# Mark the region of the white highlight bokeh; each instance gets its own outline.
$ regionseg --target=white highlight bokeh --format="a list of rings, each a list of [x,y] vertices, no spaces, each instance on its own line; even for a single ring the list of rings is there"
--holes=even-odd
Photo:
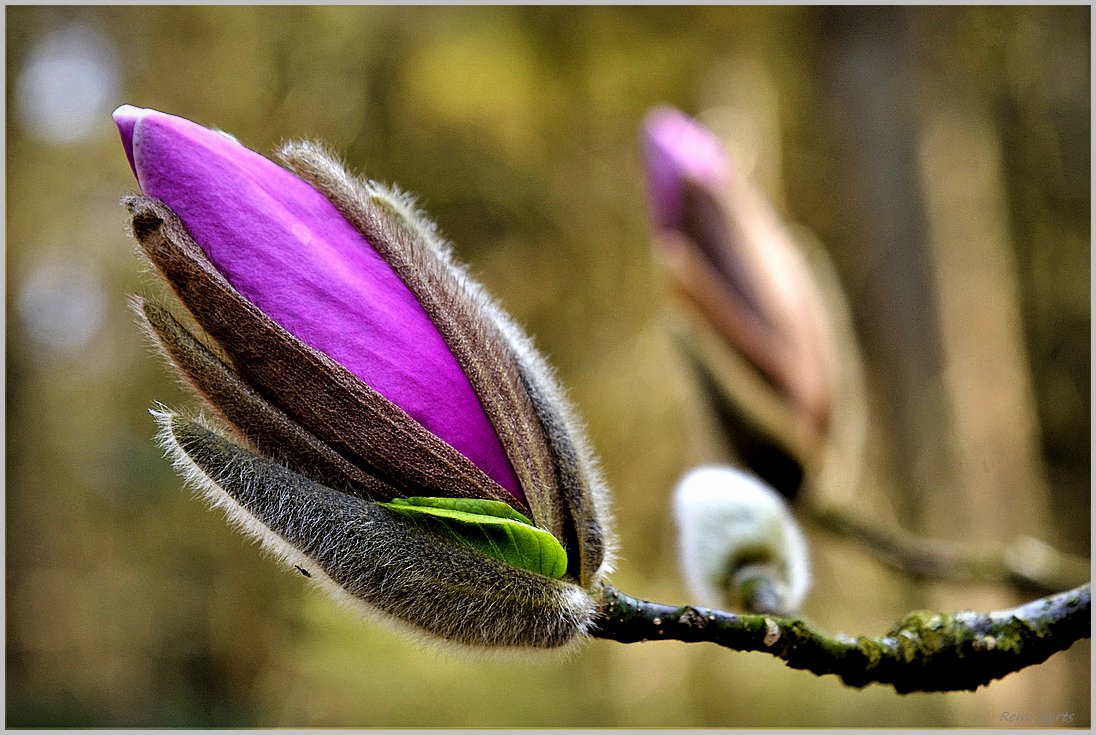
[[[27,134],[50,144],[68,144],[81,143],[93,138],[99,129],[108,129],[109,113],[116,105],[120,87],[119,61],[113,45],[102,33],[87,25],[71,25],[57,30],[43,38],[31,51],[17,81],[15,97],[15,109],[18,120]]]
[[[34,266],[19,288],[17,306],[29,334],[34,341],[61,352],[74,352],[84,347],[98,332],[104,320],[106,309],[105,289],[100,274],[89,266],[73,262],[49,261]]]

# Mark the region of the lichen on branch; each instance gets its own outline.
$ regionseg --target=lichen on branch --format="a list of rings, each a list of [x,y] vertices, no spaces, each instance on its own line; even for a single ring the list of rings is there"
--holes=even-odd
[[[1055,653],[1067,649],[1077,640],[1090,637],[1091,588],[1087,584],[1072,590],[1046,597],[1009,610],[985,613],[964,612],[950,613],[915,611],[879,637],[828,635],[800,618],[735,613],[692,606],[675,607],[636,599],[610,586],[604,586],[599,616],[591,636],[626,643],[654,640],[713,643],[738,651],[761,651],[782,659],[788,666],[821,675],[834,674],[849,686],[862,687],[872,683],[889,684],[899,692],[973,690],[1018,670],[1044,662]]]

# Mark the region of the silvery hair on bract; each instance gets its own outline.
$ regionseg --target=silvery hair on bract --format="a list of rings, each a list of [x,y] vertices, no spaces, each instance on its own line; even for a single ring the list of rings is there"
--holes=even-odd
[[[365,499],[320,485],[219,435],[203,423],[160,410],[153,413],[161,427],[160,441],[180,473],[215,508],[223,510],[230,523],[262,544],[265,550],[292,568],[297,568],[341,602],[408,633],[475,647],[522,647],[551,648],[566,645],[590,626],[595,604],[589,593],[575,585],[522,570],[451,542]]]

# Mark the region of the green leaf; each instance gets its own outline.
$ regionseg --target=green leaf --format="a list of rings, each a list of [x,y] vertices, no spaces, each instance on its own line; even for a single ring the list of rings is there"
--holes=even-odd
[[[532,521],[507,504],[502,502],[485,499],[455,498],[425,497],[410,497],[406,498],[394,498],[389,504],[453,510],[474,515],[486,515],[501,518],[514,520],[529,526],[534,526]]]
[[[562,577],[567,568],[567,555],[557,539],[548,532],[534,526],[530,520],[506,504],[498,501],[476,499],[411,497],[394,499],[390,502],[376,504],[412,519],[446,535],[463,544],[519,568],[554,578]]]

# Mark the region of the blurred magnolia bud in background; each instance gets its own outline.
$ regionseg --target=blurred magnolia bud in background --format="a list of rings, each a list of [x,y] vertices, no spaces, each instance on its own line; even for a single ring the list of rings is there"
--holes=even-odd
[[[838,448],[845,463],[857,452],[862,423],[855,417],[863,402],[848,389],[857,385],[855,349],[848,340],[841,350],[841,337],[850,335],[839,289],[823,253],[811,252],[811,263],[765,197],[736,169],[719,140],[705,127],[673,108],[659,108],[648,114],[643,127],[642,143],[650,209],[655,231],[655,256],[678,299],[675,330],[740,461],[788,498],[795,498],[804,483],[817,483]]]
[[[195,325],[186,326],[165,307],[137,298],[139,317],[172,366],[234,436],[212,423],[157,410],[163,442],[181,472],[237,525],[281,559],[340,598],[406,630],[471,646],[548,648],[567,644],[589,628],[607,566],[606,490],[561,390],[526,336],[452,260],[448,247],[406,197],[373,182],[359,182],[315,145],[291,144],[281,152],[292,173],[217,132],[176,116],[125,106],[114,112],[127,156],[145,196],[126,197],[135,239],[185,307]]]
[[[810,587],[809,551],[804,537],[782,496],[752,474],[726,466],[704,466],[692,470],[683,477],[674,492],[674,515],[678,530],[679,560],[689,592],[706,606],[744,608],[752,612],[786,615],[798,610]]]

